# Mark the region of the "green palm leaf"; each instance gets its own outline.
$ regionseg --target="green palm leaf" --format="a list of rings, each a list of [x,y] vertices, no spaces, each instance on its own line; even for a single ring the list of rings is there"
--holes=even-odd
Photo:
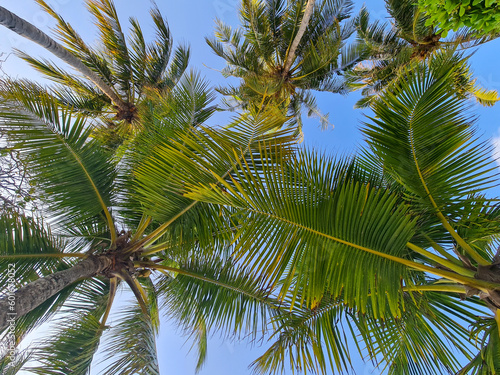
[[[95,19],[95,23],[99,30],[100,34],[100,39],[104,42],[104,46],[108,55],[113,57],[113,70],[120,92],[129,102],[133,100],[133,78],[130,58],[125,36],[122,30],[118,17],[116,9],[112,1],[108,0],[87,0],[87,7],[90,13]]]
[[[171,59],[170,65],[166,73],[160,76],[161,79],[157,85],[160,89],[172,89],[180,80],[184,74],[188,66],[189,61],[190,57],[190,50],[188,46],[178,46],[174,51],[172,61]]]
[[[68,302],[63,310],[52,337],[37,345],[34,351],[34,357],[42,366],[29,367],[33,374],[53,375],[74,374],[84,375],[89,373],[92,360],[97,350],[104,328],[99,320],[105,312],[109,290],[109,284],[96,279],[92,279],[84,282],[75,295]]]
[[[106,363],[106,371],[102,373],[108,375],[118,374],[129,375],[142,374],[149,375],[160,374],[157,355],[155,339],[156,330],[149,316],[144,315],[140,307],[132,305],[124,309],[117,315],[115,324],[106,335],[107,344],[105,346],[102,360]]]
[[[16,358],[14,362],[6,357],[0,360],[0,370],[3,375],[14,375],[18,374],[25,364],[30,360],[32,353],[33,352],[25,350],[16,354]]]
[[[95,232],[96,228],[102,233],[110,230],[112,238],[116,235],[109,208],[113,200],[113,182],[115,175],[115,168],[110,156],[98,142],[89,138],[92,128],[82,116],[73,117],[69,110],[61,109],[57,101],[38,87],[30,86],[31,90],[23,95],[17,95],[14,100],[9,97],[2,104],[1,114],[2,126],[8,129],[9,139],[28,161],[34,181],[44,192],[44,202],[50,205],[58,222],[76,232],[80,231],[90,233]]]
[[[37,222],[33,219],[12,213],[4,213],[0,219],[0,249],[0,268],[1,272],[0,282],[4,285],[19,288],[39,278],[70,267],[74,263],[64,256],[71,255],[64,252],[68,248],[65,244],[55,238]],[[52,297],[34,310],[22,317],[16,318],[15,335],[18,344],[26,334],[47,320],[55,313],[74,291],[77,285],[67,288]],[[9,332],[6,329],[2,334],[4,338]],[[9,281],[9,276],[16,282]]]
[[[349,347],[345,335],[342,331],[349,322],[344,322],[347,310],[340,299],[325,297],[320,304],[312,310],[298,307],[291,312],[280,314],[274,318],[275,330],[269,341],[274,341],[269,349],[252,364],[256,373],[263,374],[270,374],[285,373],[288,361],[295,372],[326,374],[329,368],[333,371],[348,371],[351,366]]]
[[[39,277],[40,274],[45,275],[52,273],[60,266],[67,263],[60,256],[65,249],[65,245],[56,239],[41,226],[36,220],[13,213],[3,212],[0,218],[0,265],[1,269],[0,282],[3,285],[7,285],[9,264],[12,264],[15,269],[15,274],[16,288],[22,286]]]
[[[127,161],[121,175],[120,181],[128,181],[119,189],[130,191],[135,189],[130,184],[130,174],[135,166],[141,166],[144,159],[148,158],[151,150],[158,148],[162,144],[170,145],[174,142],[183,142],[178,139],[191,129],[199,126],[209,118],[215,110],[215,106],[211,105],[215,95],[209,88],[208,84],[198,73],[192,72],[180,80],[179,84],[166,96],[152,90],[148,92],[148,97],[141,106],[140,111],[143,122],[143,130],[130,144],[126,143],[123,148]],[[141,216],[142,206],[133,195],[127,195],[124,203],[125,209],[122,214],[132,219],[132,223],[137,223]],[[128,152],[129,149],[134,149],[133,153]]]
[[[466,104],[452,90],[447,81],[448,75],[436,76],[429,69],[421,68],[415,71],[406,71],[406,81],[400,83],[400,87],[393,92],[387,92],[373,106],[377,118],[371,118],[371,123],[365,124],[364,132],[368,142],[382,162],[386,171],[399,183],[403,185],[409,192],[415,195],[421,204],[435,210],[446,210],[454,204],[458,204],[464,196],[472,195],[493,184],[492,167],[489,158],[489,150],[487,146],[476,141],[472,120],[462,113]]]
[[[188,261],[164,267],[171,272],[158,281],[159,294],[168,315],[172,317],[177,321],[184,333],[189,335],[198,345],[199,360],[197,367],[198,371],[202,366],[206,356],[207,335],[211,332],[216,331],[220,332],[223,337],[233,339],[244,335],[250,337],[253,341],[262,337],[268,329],[268,319],[274,316],[279,308],[278,301],[270,295],[270,290],[266,284],[253,273],[240,266],[234,264],[229,260],[225,261],[217,256],[205,257],[193,256]]]
[[[75,93],[83,96],[89,100],[97,100],[102,107],[110,104],[109,99],[101,94],[91,85],[77,77],[73,74],[64,70],[45,59],[37,59],[18,50],[16,54],[36,70],[62,86],[68,88],[70,86]],[[10,84],[9,90],[16,89],[16,84],[23,88],[23,82],[12,81],[8,83]],[[61,102],[65,104],[64,95],[61,95]],[[67,106],[71,106],[69,102]],[[78,109],[78,107],[74,107],[74,109]]]
[[[90,47],[85,43],[83,39],[74,29],[69,23],[65,21],[63,17],[58,14],[47,4],[45,0],[35,0],[50,16],[54,18],[57,23],[57,33],[59,38],[70,52],[79,58],[83,57],[82,62],[95,72],[111,87],[113,87],[116,81],[116,77],[113,76],[112,71],[107,61],[101,54]]]
[[[486,318],[478,319],[474,324],[472,335],[479,341],[481,348],[480,353],[475,357],[463,368],[457,374],[466,374],[471,373],[481,375],[493,374],[500,371],[500,352],[498,348],[500,344],[500,332],[498,323],[499,319],[496,312],[496,318]]]
[[[149,83],[154,85],[157,82],[162,78],[162,74],[167,67],[172,50],[172,39],[166,22],[161,15],[158,8],[155,6],[150,12],[151,16],[156,27],[156,32],[158,40],[157,42],[148,46],[148,50],[150,57],[147,68],[147,72]],[[187,58],[185,61],[187,66]]]
[[[370,359],[380,362],[379,366],[386,368],[389,374],[410,374],[414,375],[443,373],[458,370],[459,364],[457,353],[470,359],[473,348],[469,341],[469,326],[476,320],[476,315],[484,310],[483,305],[475,306],[475,302],[465,306],[457,297],[452,295],[425,291],[425,294],[414,293],[404,295],[405,310],[401,316],[380,320],[372,319],[370,315],[352,314],[351,316],[369,350]]]
[[[308,152],[300,152],[287,163],[270,161],[261,155],[259,159],[259,173],[255,174],[256,166],[249,161],[234,166],[235,173],[229,183],[219,179],[224,191],[214,185],[192,185],[186,197],[234,207],[246,224],[237,231],[236,252],[246,264],[251,264],[274,283],[283,278],[282,294],[290,292],[312,307],[318,305],[327,289],[334,298],[343,293],[346,304],[363,309],[370,299],[376,310],[375,315],[385,314],[388,302],[391,313],[398,315],[399,283],[400,278],[412,280],[404,264],[411,264],[404,261],[410,257],[405,245],[413,234],[415,222],[407,215],[407,207],[397,203],[397,198],[382,189],[372,188],[364,176],[358,174],[352,164],[319,157]]]
[[[136,198],[147,214],[163,224],[150,235],[155,236],[169,232],[174,239],[174,233],[181,231],[188,234],[194,230],[200,233],[205,233],[209,246],[213,244],[213,233],[228,233],[228,220],[221,216],[220,208],[199,204],[188,198],[182,196],[185,186],[192,183],[196,184],[205,181],[216,182],[216,176],[226,179],[234,172],[231,161],[250,158],[258,150],[260,142],[266,140],[274,147],[280,146],[288,152],[295,141],[289,132],[273,133],[265,133],[282,125],[283,120],[273,112],[254,116],[244,115],[227,129],[219,131],[203,127],[178,132],[172,139],[148,148],[151,152],[145,158],[139,157],[140,162],[133,167],[135,178],[133,187]]]

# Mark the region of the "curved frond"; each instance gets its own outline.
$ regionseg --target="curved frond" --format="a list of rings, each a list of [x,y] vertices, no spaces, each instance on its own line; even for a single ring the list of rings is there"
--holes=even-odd
[[[95,279],[86,281],[66,306],[64,312],[53,331],[52,337],[38,344],[34,350],[34,359],[43,366],[35,366],[28,368],[32,373],[42,375],[88,374],[92,360],[98,348],[103,331],[100,320],[106,309],[109,284]]]
[[[202,207],[192,200],[181,195],[187,185],[200,183],[204,181],[216,182],[217,176],[227,180],[235,168],[231,161],[251,158],[259,147],[260,142],[265,141],[274,146],[280,146],[289,153],[295,142],[294,137],[287,131],[272,133],[265,133],[281,126],[284,121],[273,112],[255,115],[245,114],[227,129],[219,130],[203,127],[177,133],[172,139],[160,142],[152,148],[146,158],[140,158],[140,163],[134,167],[135,180],[133,189],[136,193],[136,197],[147,214],[163,224],[149,235],[146,244],[150,244],[160,235],[182,227],[183,219],[192,215],[198,220],[197,227],[184,227],[188,233],[194,229],[212,228],[218,223],[224,223],[228,221],[220,219],[220,210],[209,206]],[[223,233],[228,230],[225,225],[219,232]],[[203,216],[201,212],[211,214]],[[209,239],[210,244],[214,241]]]
[[[158,283],[159,294],[164,305],[172,315],[182,323],[183,328],[189,331],[195,329],[202,318],[207,331],[214,329],[222,332],[224,336],[233,337],[248,333],[252,339],[256,339],[266,331],[266,318],[274,315],[273,310],[278,307],[278,302],[271,295],[265,280],[259,278],[257,274],[237,265],[233,264],[231,260],[226,261],[213,257],[209,259],[195,259],[163,269],[170,269],[175,275],[162,277]]]
[[[349,347],[343,330],[347,328],[349,323],[345,321],[347,309],[339,299],[325,297],[320,304],[312,310],[304,308],[296,308],[290,312],[277,315],[274,319],[275,331],[269,341],[274,341],[269,349],[252,364],[256,373],[261,374],[275,374],[284,373],[287,369],[286,364],[290,361],[290,367],[299,372],[308,373],[327,374],[328,370],[341,372],[350,370],[351,365]]]
[[[168,311],[167,315],[175,319],[181,328],[197,345],[197,350],[199,355],[198,370],[202,367],[207,351],[207,335],[214,332],[219,332],[224,338],[235,339],[248,336],[252,342],[262,338],[268,329],[268,320],[273,317],[280,308],[278,301],[271,296],[269,287],[254,273],[234,264],[229,260],[225,261],[217,257],[197,259],[193,256],[188,262],[157,268],[168,270],[168,275],[163,276],[158,283],[159,292],[164,307]]]
[[[86,5],[90,13],[95,19],[95,23],[100,33],[100,38],[104,46],[108,56],[113,63],[113,75],[115,76],[116,82],[121,93],[129,102],[133,100],[133,77],[131,63],[127,43],[118,18],[117,12],[112,0],[88,0]]]
[[[66,263],[62,255],[65,249],[65,244],[51,235],[41,224],[34,219],[14,213],[1,212],[0,221],[0,265],[1,269],[0,278],[1,285],[8,285],[9,274],[15,274],[14,280],[16,288],[20,287],[39,277],[41,275],[46,275],[55,271],[61,265]],[[8,272],[11,267],[12,272]]]
[[[489,158],[489,150],[487,146],[476,141],[472,119],[463,113],[467,106],[448,83],[448,74],[436,76],[429,69],[422,68],[405,72],[406,80],[401,82],[394,92],[387,92],[372,106],[377,118],[371,118],[371,123],[366,123],[363,131],[377,156],[381,159],[387,172],[410,192],[416,195],[422,204],[436,210],[443,210],[468,195],[472,195],[492,185],[494,181],[491,171],[494,169]]]
[[[471,358],[473,347],[469,340],[469,327],[475,320],[477,314],[483,311],[484,307],[479,308],[472,303],[468,305],[464,305],[457,296],[447,294],[431,292],[404,294],[404,311],[401,316],[388,318],[383,320],[372,319],[370,315],[350,314],[351,318],[367,346],[370,359],[379,362],[379,366],[390,374],[415,375],[425,374],[430,375],[438,373],[457,372],[460,363],[456,357]]]
[[[160,375],[155,339],[155,328],[149,316],[145,315],[140,307],[132,305],[122,310],[116,317],[114,325],[106,335],[106,344],[104,349],[102,361],[106,363],[105,375],[137,375],[141,374],[148,375]]]
[[[306,152],[300,152],[288,162],[281,160],[277,164],[260,154],[258,173],[253,172],[257,166],[250,161],[243,161],[234,167],[235,172],[229,183],[218,179],[222,187],[192,184],[185,195],[193,199],[234,207],[245,223],[237,232],[236,252],[245,263],[260,271],[262,276],[274,283],[283,278],[282,294],[292,292],[295,300],[300,292],[305,304],[311,308],[319,304],[327,289],[334,298],[343,293],[347,305],[357,305],[363,311],[369,299],[378,310],[376,314],[385,314],[387,303],[393,315],[398,313],[399,283],[400,278],[411,280],[408,269],[404,265],[409,256],[406,245],[413,234],[415,222],[407,214],[407,208],[397,202],[397,197],[382,189],[372,187],[350,162],[337,161]]]
[[[478,319],[474,324],[473,335],[479,342],[482,350],[465,366],[457,374],[464,375],[470,373],[485,375],[500,371],[500,351],[498,350],[500,343],[499,315],[497,311],[496,318],[483,317]]]
[[[28,162],[34,180],[39,188],[44,190],[44,202],[50,205],[58,222],[68,228],[86,228],[87,232],[95,231],[94,226],[98,227],[103,232],[109,231],[113,240],[116,233],[110,211],[114,197],[113,186],[115,175],[115,167],[110,154],[96,141],[89,138],[92,130],[85,117],[72,115],[71,111],[61,108],[58,102],[38,86],[26,85],[31,89],[23,93],[17,92],[13,98],[8,95],[1,105],[1,126],[6,128],[9,140]]]
[[[32,352],[24,349],[24,351],[16,353],[16,357],[13,362],[9,357],[5,357],[0,360],[0,371],[2,375],[14,375],[18,374],[21,370],[31,358]]]

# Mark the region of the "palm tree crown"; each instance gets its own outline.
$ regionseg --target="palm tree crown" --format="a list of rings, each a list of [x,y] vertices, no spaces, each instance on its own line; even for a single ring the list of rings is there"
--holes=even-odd
[[[473,78],[466,60],[463,55],[457,51],[477,46],[492,39],[488,37],[477,37],[475,33],[464,28],[446,38],[435,27],[426,25],[428,17],[425,13],[421,12],[415,2],[408,0],[386,0],[387,11],[392,19],[391,24],[376,22],[370,23],[369,15],[366,10],[362,10],[357,22],[357,37],[359,45],[364,47],[363,57],[367,59],[350,70],[346,76],[350,87],[354,89],[362,89],[363,97],[355,106],[365,107],[386,88],[398,84],[400,77],[409,66],[429,63],[435,70],[445,70],[456,64],[461,65],[461,69],[455,71],[456,89],[465,96],[472,96],[480,103],[484,105],[492,105],[499,100],[497,92],[486,90],[478,86]]]
[[[346,47],[346,42],[356,29],[350,15],[353,5],[351,1],[333,1],[329,0],[314,2],[305,0],[297,1],[271,0],[259,1],[243,0],[240,9],[241,28],[235,30],[218,21],[215,38],[206,40],[216,54],[225,59],[228,65],[223,71],[224,76],[234,76],[241,79],[241,83],[238,87],[220,88],[220,92],[230,97],[245,108],[262,106],[269,102],[279,106],[300,122],[301,105],[305,105],[310,109],[310,113],[319,113],[310,90],[336,92],[343,92],[344,88],[341,75],[343,71],[357,62],[358,58],[355,47]],[[324,125],[329,124],[325,115],[323,121]],[[304,31],[301,36],[299,30]]]
[[[49,79],[55,81],[58,85],[51,88],[52,93],[59,102],[75,111],[81,111],[93,116],[101,116],[110,136],[118,137],[118,143],[129,130],[129,124],[136,123],[139,113],[138,106],[144,98],[147,90],[155,90],[165,93],[172,89],[185,72],[189,58],[189,48],[182,46],[172,49],[172,37],[167,24],[156,6],[150,12],[154,23],[157,40],[147,43],[137,19],[131,18],[128,37],[122,28],[112,0],[87,0],[87,7],[94,19],[99,32],[100,42],[97,48],[88,46],[75,29],[58,14],[43,0],[37,0],[38,4],[57,21],[56,34],[63,45],[59,46],[56,42],[51,40],[58,48],[81,64],[86,69],[80,71],[84,76],[84,80],[48,61],[35,58],[17,50],[18,55]],[[87,81],[89,74],[96,75],[107,91],[102,91]],[[16,87],[16,82],[6,81],[4,91],[26,90],[25,86]],[[122,127],[116,130],[117,125]]]
[[[103,351],[112,359],[106,374],[159,374],[154,336],[158,331],[160,307],[166,308],[185,330],[200,342],[200,367],[205,355],[207,334],[214,328],[226,329],[229,337],[247,329],[253,336],[266,329],[265,320],[281,308],[262,280],[232,260],[228,251],[234,229],[241,224],[224,208],[195,201],[182,195],[186,187],[198,183],[218,183],[218,178],[230,181],[238,162],[259,159],[258,152],[268,150],[267,157],[273,158],[276,151],[289,153],[295,141],[289,132],[269,133],[269,129],[279,127],[283,119],[272,114],[244,115],[233,123],[229,130],[217,131],[202,125],[215,109],[209,105],[214,96],[199,75],[185,76],[167,97],[159,97],[149,113],[144,132],[128,143],[124,158],[118,158],[112,149],[104,148],[101,140],[92,136],[94,119],[81,113],[74,113],[42,89],[30,91],[19,97],[8,96],[2,102],[2,128],[6,130],[10,141],[26,161],[33,182],[47,206],[43,222],[8,211],[2,212],[0,267],[4,272],[2,283],[6,282],[8,265],[16,261],[16,311],[18,318],[15,335],[18,342],[30,331],[57,313],[63,320],[50,339],[19,358],[19,368],[32,357],[43,365],[29,368],[33,373],[44,374],[54,372],[87,374],[101,338],[110,343]],[[115,317],[121,322],[112,330],[106,325],[117,289],[127,284],[137,300]],[[6,315],[9,299],[1,299],[0,327],[4,336],[9,334]],[[164,160],[155,174],[148,173],[158,160]],[[1,366],[12,368],[6,355]],[[130,357],[130,349],[143,355]]]

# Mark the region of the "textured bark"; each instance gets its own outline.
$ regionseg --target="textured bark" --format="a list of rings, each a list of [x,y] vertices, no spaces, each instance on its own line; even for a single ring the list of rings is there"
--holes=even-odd
[[[106,257],[103,256],[99,257],[90,257],[78,263],[74,266],[66,270],[60,271],[35,281],[17,290],[14,294],[14,298],[10,300],[15,303],[12,307],[7,296],[0,300],[0,331],[6,328],[12,320],[17,319],[31,311],[48,299],[54,295],[79,279],[92,277],[111,265],[111,260]]]
[[[498,261],[497,261],[492,264],[484,266],[479,265],[477,268],[477,272],[475,276],[478,279],[498,284],[500,284],[500,265]],[[500,290],[489,290],[486,292],[479,292],[480,298],[485,301],[489,308],[493,311],[500,309]]]
[[[38,44],[61,59],[81,73],[91,81],[107,96],[111,99],[114,104],[124,111],[128,110],[127,106],[109,86],[95,73],[85,65],[77,58],[65,49],[53,39],[33,25],[4,8],[0,5],[0,24],[8,28],[14,32]]]
[[[286,61],[284,67],[283,75],[287,75],[290,70],[293,63],[295,59],[296,50],[306,30],[313,12],[315,0],[309,0],[304,11],[304,12],[299,29],[296,35],[288,52],[287,60]]]

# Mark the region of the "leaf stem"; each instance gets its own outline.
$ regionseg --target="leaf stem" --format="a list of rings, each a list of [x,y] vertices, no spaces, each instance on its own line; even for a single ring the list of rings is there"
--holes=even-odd
[[[428,291],[445,292],[454,292],[464,294],[466,293],[465,287],[463,285],[455,284],[435,284],[437,285],[431,284],[433,285],[423,285],[409,286],[403,287],[403,291],[413,292],[411,291],[422,292]]]
[[[113,276],[110,280],[110,288],[108,300],[106,310],[102,318],[100,325],[100,330],[104,330],[106,322],[110,313],[111,308],[116,294],[117,286],[117,278]]]
[[[408,242],[407,245],[410,249],[432,260],[445,267],[462,275],[470,277],[474,277],[475,271],[465,268],[457,264],[446,259],[440,257],[420,247]]]
[[[480,265],[487,265],[490,263],[483,258],[468,244],[458,234],[450,224],[447,219],[443,214],[436,203],[430,191],[424,178],[421,170],[419,164],[416,153],[415,148],[413,136],[410,136],[410,143],[412,154],[413,160],[420,180],[429,200],[436,211],[437,216],[445,228],[451,235],[455,240],[469,255],[473,259]],[[410,121],[410,132],[413,132],[413,127]]]
[[[424,238],[428,241],[431,246],[440,254],[446,258],[450,261],[456,263],[457,265],[461,265],[462,264],[459,260],[455,258],[450,254],[441,246],[431,239],[427,234],[423,233]]]
[[[491,263],[486,260],[469,245],[465,241],[462,237],[460,237],[453,227],[449,223],[444,215],[438,210],[436,213],[438,217],[441,221],[446,230],[448,231],[455,240],[459,246],[463,248],[471,257],[474,260],[480,265],[488,265]],[[435,205],[434,201],[432,200],[434,205]],[[437,210],[437,205],[436,208]]]
[[[134,262],[134,265],[140,267],[145,267],[159,270],[163,270],[177,273],[186,276],[210,283],[216,285],[232,290],[267,304],[275,308],[276,306],[273,304],[269,303],[268,298],[264,298],[256,296],[241,289],[227,284],[214,279],[203,276],[193,272],[188,271],[175,267],[167,266],[150,262],[137,261],[139,262]]]
[[[500,284],[488,282],[448,271],[429,266],[410,260],[388,254],[375,250],[347,241],[334,237],[316,230],[266,212],[264,212],[253,209],[252,211],[258,214],[267,216],[287,223],[320,236],[331,240],[357,249],[392,261],[420,271],[427,272],[447,279],[453,281],[476,288],[485,292],[492,289],[500,289]]]

